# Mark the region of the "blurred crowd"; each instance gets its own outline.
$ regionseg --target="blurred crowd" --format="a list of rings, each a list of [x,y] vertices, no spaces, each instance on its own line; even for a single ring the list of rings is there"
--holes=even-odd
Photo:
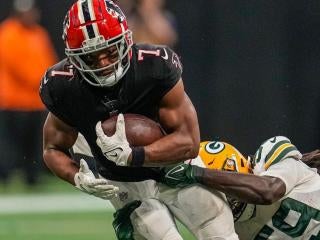
[[[44,108],[38,95],[39,81],[48,67],[57,61],[57,57],[53,46],[50,40],[48,32],[43,27],[39,25],[40,17],[40,12],[33,0],[14,0],[11,15],[1,23],[0,28],[0,133],[0,180],[5,183],[9,181],[13,172],[18,169],[21,169],[25,180],[28,185],[32,186],[37,183],[40,171],[43,167],[42,163],[41,150],[42,141],[41,136],[41,128],[45,115]]]
[[[47,113],[39,97],[38,93],[40,80],[48,67],[58,61],[56,50],[51,41],[48,31],[40,25],[41,13],[36,0],[13,0],[12,5],[12,11],[9,17],[0,23],[0,148],[0,184],[8,184],[17,173],[21,175],[28,186],[35,186],[40,180],[40,176],[47,172],[42,160],[42,126]],[[130,28],[133,32],[134,42],[144,42],[167,45],[174,48],[178,39],[174,17],[165,7],[165,0],[116,0],[127,16]]]
[[[133,32],[133,38],[134,42],[143,42],[155,44],[162,44],[167,45],[173,48],[177,42],[177,38],[176,25],[174,17],[169,11],[165,9],[165,0],[118,0],[114,2],[116,2],[125,13],[128,21],[129,27]]]

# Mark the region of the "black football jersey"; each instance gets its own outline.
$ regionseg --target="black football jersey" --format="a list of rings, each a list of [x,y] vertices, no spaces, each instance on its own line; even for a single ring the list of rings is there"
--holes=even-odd
[[[182,70],[181,64],[177,55],[169,48],[165,46],[142,44],[135,44],[132,48],[132,56],[130,62],[130,68],[122,79],[114,87],[98,87],[90,85],[70,63],[67,58],[48,69],[41,82],[40,89],[40,96],[47,109],[64,122],[73,127],[83,134],[89,144],[97,164],[95,167],[105,178],[121,181],[129,181],[142,180],[151,177],[156,168],[136,168],[132,172],[132,168],[116,166],[113,162],[106,160],[100,149],[96,144],[96,137],[95,126],[98,121],[102,121],[117,113],[134,113],[144,115],[156,121],[158,120],[159,103],[164,95],[177,83],[181,76]]]

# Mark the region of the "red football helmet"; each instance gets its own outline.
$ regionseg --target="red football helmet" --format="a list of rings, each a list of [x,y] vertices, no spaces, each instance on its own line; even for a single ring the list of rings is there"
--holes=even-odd
[[[132,41],[132,33],[128,28],[126,17],[118,6],[110,0],[79,0],[72,5],[65,18],[64,25],[63,39],[66,45],[65,52],[71,62],[80,72],[84,79],[92,85],[96,86],[107,87],[115,85],[124,75],[130,66],[130,60]],[[92,57],[104,51],[110,54],[113,61],[108,65],[103,67],[92,64]]]

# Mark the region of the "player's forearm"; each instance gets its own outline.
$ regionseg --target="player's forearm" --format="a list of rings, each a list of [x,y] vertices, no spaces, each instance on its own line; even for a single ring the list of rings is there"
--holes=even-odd
[[[79,168],[74,161],[61,151],[52,148],[50,149],[45,149],[43,155],[44,161],[48,168],[56,175],[60,178],[74,185],[74,178],[75,174],[79,171]]]
[[[150,145],[144,147],[145,151],[145,157],[144,166],[161,166],[173,164],[178,163],[196,157],[198,153],[199,149],[199,143],[196,138],[195,140],[190,137],[182,137],[177,134],[169,134],[157,141]]]
[[[213,170],[200,168],[196,167],[200,171],[195,171],[196,179],[202,184],[213,188],[225,193],[226,194],[248,203],[266,205],[271,204],[279,199],[284,195],[285,189],[278,178],[263,176],[256,176],[252,174],[243,174],[231,172]]]

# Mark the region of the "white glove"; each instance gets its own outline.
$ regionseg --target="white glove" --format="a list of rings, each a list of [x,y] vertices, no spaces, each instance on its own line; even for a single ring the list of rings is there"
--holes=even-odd
[[[119,188],[113,185],[108,184],[108,180],[100,178],[97,179],[89,168],[86,161],[82,158],[80,161],[80,167],[79,172],[75,174],[74,179],[76,188],[77,188],[86,193],[91,194],[97,197],[107,200],[111,199],[117,196],[117,192],[119,191]]]
[[[109,137],[103,132],[100,121],[96,124],[97,144],[101,149],[103,153],[107,159],[116,163],[116,165],[124,166],[128,166],[128,159],[132,151],[127,140],[125,130],[125,123],[123,114],[119,114],[117,120],[116,127],[116,131],[113,136]]]

